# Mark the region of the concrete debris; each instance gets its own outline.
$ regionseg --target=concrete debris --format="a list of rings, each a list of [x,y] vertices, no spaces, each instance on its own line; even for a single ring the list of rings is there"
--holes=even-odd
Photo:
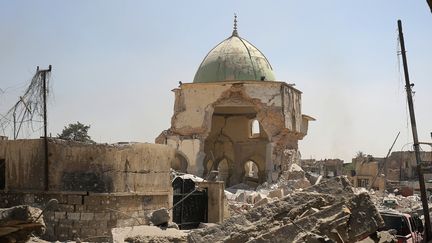
[[[355,194],[346,177],[337,177],[322,182],[318,185],[306,188],[302,191],[297,191],[283,197],[279,200],[259,202],[259,206],[248,210],[244,213],[236,215],[213,227],[193,230],[188,237],[188,242],[291,242],[311,242],[321,240],[329,240],[337,242],[354,242],[365,238],[376,231],[384,223],[368,193]]]
[[[161,209],[153,211],[148,215],[149,221],[152,225],[157,226],[167,226],[170,219],[170,215],[168,210],[165,208],[161,208]]]
[[[296,180],[300,179],[305,178],[305,173],[303,169],[298,165],[294,163],[289,167],[288,171],[287,171],[283,173],[287,174],[287,179],[290,180]]]
[[[198,227],[199,228],[207,228],[217,226],[217,224],[215,223],[200,223]]]
[[[284,193],[283,194],[283,190],[282,188],[278,188],[278,189],[273,190],[269,192],[268,197],[273,198],[282,198]]]
[[[264,205],[269,203],[271,199],[265,197],[265,198],[262,199],[258,201],[254,204],[254,208],[257,207],[262,206],[260,205]]]
[[[359,241],[359,243],[389,243],[398,242],[395,232],[387,231],[380,231],[382,232],[377,232],[375,233],[363,240]]]
[[[371,197],[372,200],[377,207],[381,210],[394,210],[403,213],[409,213],[407,214],[416,213],[420,215],[423,214],[421,201],[418,195],[409,196],[405,197],[401,195],[395,195],[394,193],[382,192],[372,190],[368,190],[364,188],[354,188],[356,193],[368,193]],[[429,202],[429,208],[432,208],[432,204]]]
[[[0,241],[11,242],[25,242],[31,238],[34,234],[41,235],[45,233],[46,227],[43,218],[41,209],[25,205],[15,206],[16,207],[6,208],[0,209]]]
[[[167,228],[163,229],[155,226],[135,226],[133,227],[114,228],[111,230],[112,242],[115,243],[132,242],[137,243],[141,242],[152,243],[163,243],[174,242],[178,243],[187,242],[187,231],[177,230],[178,229]]]

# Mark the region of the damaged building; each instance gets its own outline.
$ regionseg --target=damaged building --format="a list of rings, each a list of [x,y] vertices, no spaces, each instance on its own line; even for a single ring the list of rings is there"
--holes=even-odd
[[[43,217],[46,225],[46,231],[42,238],[49,240],[68,240],[78,238],[89,241],[106,241],[109,237],[111,228],[148,224],[147,213],[160,208],[168,208],[172,207],[173,191],[170,178],[170,166],[176,158],[176,150],[167,146],[152,144],[136,144],[114,145],[100,144],[96,145],[53,139],[48,140],[49,156],[45,161],[44,154],[44,139],[26,139],[24,140],[0,140],[1,181],[0,208],[6,208],[18,205],[29,205],[44,209]]]
[[[46,227],[43,238],[49,240],[63,240],[78,239],[92,241],[106,241],[113,229],[141,225],[155,224],[149,220],[153,212],[163,209],[170,214],[162,224],[174,221],[180,229],[195,228],[202,223],[221,223],[229,215],[224,188],[244,183],[255,187],[265,182],[275,182],[295,164],[301,160],[297,142],[306,136],[309,122],[315,119],[301,112],[301,92],[292,85],[276,79],[271,65],[261,51],[239,35],[235,23],[233,33],[209,52],[200,65],[192,83],[181,83],[179,87],[173,90],[175,97],[174,112],[170,127],[156,138],[156,144],[88,144],[51,138],[12,140],[0,139],[0,207],[6,208],[18,205],[28,205],[42,209]],[[301,183],[309,185],[305,178],[300,178]]]
[[[192,83],[181,83],[179,87],[173,90],[175,97],[174,112],[171,122],[171,127],[158,136],[156,143],[166,144],[180,151],[181,159],[177,160],[173,166],[176,170],[190,173],[204,178],[212,171],[218,171],[218,178],[223,181],[229,186],[248,181],[256,184],[275,181],[293,162],[299,160],[298,142],[307,134],[308,124],[313,118],[301,113],[301,92],[292,85],[276,79],[272,66],[263,53],[248,41],[240,37],[235,23],[234,29],[231,36],[221,42],[210,51],[199,66]]]
[[[406,195],[411,195],[415,192],[419,192],[418,176],[417,169],[417,163],[414,151],[394,151],[386,158],[380,158],[369,155],[364,157],[353,158],[352,163],[354,170],[350,179],[353,185],[357,187],[362,187],[371,188],[382,191],[387,190],[402,189]],[[427,163],[432,162],[432,152],[420,152],[420,158],[422,162]],[[432,174],[428,173],[424,174],[426,182],[432,178]],[[431,182],[426,184],[428,191],[432,190]]]
[[[334,177],[339,176],[344,174],[343,167],[344,161],[339,159],[326,159],[322,160],[308,159],[302,159],[300,162],[300,167],[301,165],[302,169],[308,172],[326,177]]]

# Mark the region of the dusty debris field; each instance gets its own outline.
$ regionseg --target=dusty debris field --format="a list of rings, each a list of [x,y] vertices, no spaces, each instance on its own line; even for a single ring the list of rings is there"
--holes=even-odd
[[[303,172],[297,165],[293,165],[281,178],[277,183],[269,185],[265,183],[257,188],[252,188],[246,184],[242,184],[226,189],[225,193],[231,216],[219,224],[202,223],[198,229],[188,230],[179,230],[176,224],[162,221],[170,221],[166,209],[157,210],[148,216],[152,225],[116,228],[112,229],[110,237],[102,240],[113,242],[189,242],[193,243],[204,242],[334,242],[393,242],[396,238],[387,232],[381,232],[371,237],[384,223],[378,211],[379,198],[376,193],[356,189],[352,187],[346,177],[337,177],[319,181],[314,185],[310,185]],[[45,242],[29,234],[23,233],[27,236],[15,242]],[[73,239],[77,241],[101,241],[96,239]]]
[[[366,240],[365,242],[374,242],[374,240],[368,241],[367,237],[383,225],[383,221],[368,192],[355,193],[346,177],[338,177],[322,181],[313,186],[305,179],[303,171],[294,165],[275,185],[262,185],[256,189],[250,188],[245,184],[226,189],[226,195],[230,209],[231,216],[220,224],[202,224],[200,228],[187,231],[178,230],[171,228],[163,229],[152,226],[143,226],[113,230],[113,242],[191,242],[195,243],[202,242],[351,242]],[[392,242],[393,236],[380,234],[376,237],[383,239],[379,242]]]

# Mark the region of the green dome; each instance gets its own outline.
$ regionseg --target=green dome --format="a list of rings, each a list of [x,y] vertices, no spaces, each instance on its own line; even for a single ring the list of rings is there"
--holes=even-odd
[[[250,80],[257,80],[255,81],[266,80],[275,81],[275,77],[271,66],[266,57],[254,46],[246,40],[238,36],[236,28],[233,32],[232,36],[223,41],[211,50],[204,59],[196,72],[193,82],[197,83],[225,81]]]

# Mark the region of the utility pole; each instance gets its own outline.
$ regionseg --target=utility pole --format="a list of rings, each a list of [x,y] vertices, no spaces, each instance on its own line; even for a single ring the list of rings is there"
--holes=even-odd
[[[415,85],[410,83],[409,78],[408,68],[406,54],[404,39],[402,29],[402,24],[401,20],[398,20],[399,39],[400,43],[403,63],[405,82],[406,83],[405,88],[406,88],[410,117],[413,139],[415,153],[417,164],[417,170],[419,178],[419,183],[424,216],[425,222],[425,242],[428,242],[432,239],[431,234],[431,226],[427,196],[422,166],[420,154],[418,137],[415,116],[413,104],[412,94],[412,90],[411,88]]]
[[[49,154],[48,147],[47,126],[47,93],[46,76],[47,72],[51,72],[51,65],[49,65],[49,68],[45,70],[39,70],[39,67],[37,67],[37,71],[41,72],[41,74],[43,85],[43,106],[44,132],[44,142],[45,172],[45,190],[48,191],[49,189]]]

